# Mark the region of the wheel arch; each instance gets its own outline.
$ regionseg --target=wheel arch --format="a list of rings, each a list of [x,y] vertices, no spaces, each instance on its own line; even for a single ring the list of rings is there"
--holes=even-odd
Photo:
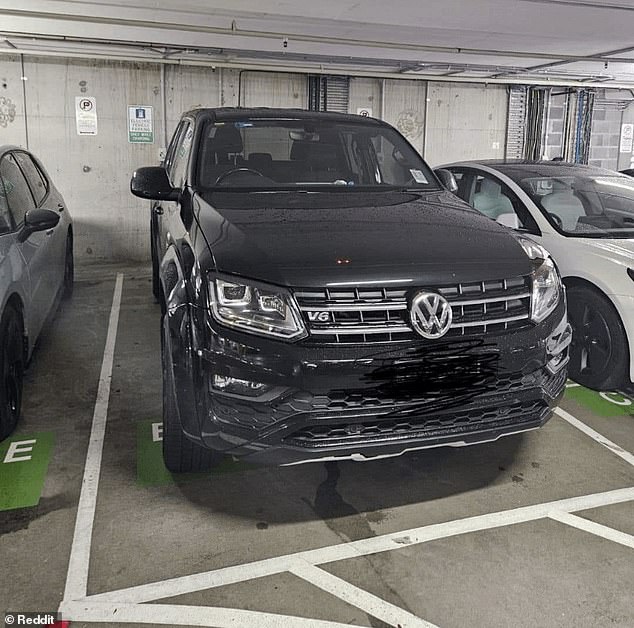
[[[9,306],[10,307],[17,311],[22,320],[23,332],[23,347],[24,363],[27,364],[30,352],[29,339],[27,331],[27,327],[25,318],[24,305],[22,298],[17,292],[12,292],[7,299],[2,310],[3,314]]]
[[[629,362],[626,367],[626,371],[630,376],[634,381],[634,373],[632,372],[634,365],[634,358],[632,352],[634,341],[628,334],[628,328],[624,320],[623,314],[618,306],[615,302],[601,287],[589,280],[576,276],[566,276],[562,280],[567,290],[574,288],[583,288],[591,291],[598,295],[606,302],[616,315],[625,333],[626,353]]]

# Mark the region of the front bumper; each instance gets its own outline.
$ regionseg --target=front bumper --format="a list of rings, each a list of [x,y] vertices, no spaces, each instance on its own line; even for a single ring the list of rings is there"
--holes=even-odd
[[[496,440],[502,436],[538,428],[549,419],[565,388],[567,355],[570,333],[563,304],[541,325],[489,337],[465,337],[456,340],[385,345],[311,346],[309,341],[291,344],[265,340],[206,325],[194,379],[196,407],[184,408],[179,398],[181,416],[187,435],[201,445],[258,463],[284,464],[343,459],[364,460],[398,455],[413,450],[442,446],[459,446]],[[267,384],[260,397],[252,398],[221,392],[214,387],[214,375]]]

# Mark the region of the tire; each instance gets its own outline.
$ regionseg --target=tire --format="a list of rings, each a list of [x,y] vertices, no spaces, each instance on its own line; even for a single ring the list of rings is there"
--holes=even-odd
[[[621,320],[613,305],[603,296],[593,289],[584,287],[570,287],[567,291],[568,310],[569,320],[573,330],[573,335],[570,354],[569,376],[579,384],[597,390],[614,390],[624,384],[627,379],[629,360],[628,340]]]
[[[19,420],[23,389],[24,357],[24,331],[22,318],[19,312],[9,305],[1,317],[0,324],[0,440],[3,440],[13,432]]]
[[[73,293],[74,285],[74,264],[73,241],[72,236],[69,232],[66,242],[66,248],[64,268],[63,291],[63,299],[70,299]]]
[[[222,454],[205,448],[198,445],[185,436],[181,427],[176,405],[170,358],[166,347],[167,343],[163,339],[162,345],[163,387],[163,458],[166,468],[172,473],[199,472],[208,471],[223,458]]]

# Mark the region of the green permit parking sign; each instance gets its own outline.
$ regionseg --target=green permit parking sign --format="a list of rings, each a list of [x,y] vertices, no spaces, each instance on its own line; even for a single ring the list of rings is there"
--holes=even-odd
[[[153,117],[153,107],[149,106],[132,105],[128,107],[128,139],[129,143],[133,143],[150,144],[154,142]]]

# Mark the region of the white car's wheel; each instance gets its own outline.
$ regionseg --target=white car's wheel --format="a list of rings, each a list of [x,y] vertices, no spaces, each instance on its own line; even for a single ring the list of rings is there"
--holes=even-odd
[[[621,386],[625,381],[628,367],[628,345],[626,333],[618,314],[613,306],[606,298],[596,291],[586,287],[572,286],[567,289],[569,318],[573,331],[573,337],[570,352],[569,374],[572,379],[584,386],[599,390],[612,390]]]

